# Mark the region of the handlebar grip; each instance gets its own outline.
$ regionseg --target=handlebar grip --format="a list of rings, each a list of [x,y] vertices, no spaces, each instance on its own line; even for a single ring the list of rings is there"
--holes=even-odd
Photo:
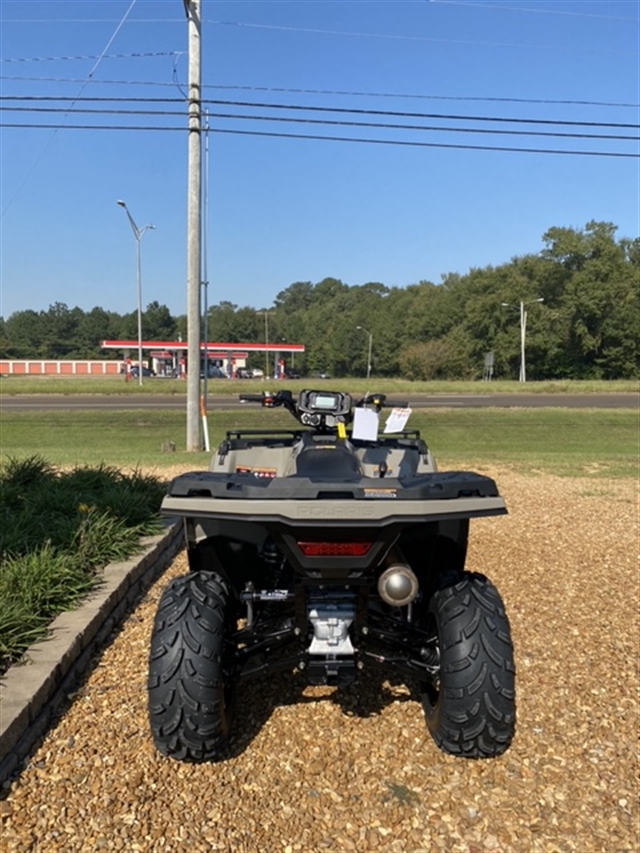
[[[243,394],[238,396],[241,402],[253,402],[264,403],[265,398],[263,394]]]

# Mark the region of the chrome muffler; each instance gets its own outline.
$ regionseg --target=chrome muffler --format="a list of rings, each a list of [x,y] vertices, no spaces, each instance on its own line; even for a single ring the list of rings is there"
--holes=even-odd
[[[392,562],[387,566],[378,579],[378,592],[382,600],[387,604],[394,607],[402,607],[411,604],[419,593],[419,580],[409,565],[402,561],[395,561],[392,557]]]

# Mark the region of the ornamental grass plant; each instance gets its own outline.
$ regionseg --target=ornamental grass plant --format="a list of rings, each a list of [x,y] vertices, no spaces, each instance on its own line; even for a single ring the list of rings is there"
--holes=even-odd
[[[48,625],[60,612],[75,608],[100,581],[99,570],[111,562],[128,558],[141,550],[140,537],[160,532],[161,524],[158,512],[164,490],[161,480],[135,471],[130,475],[105,465],[59,471],[38,455],[19,460],[11,458],[0,468],[0,672],[4,671],[36,640],[46,635]]]

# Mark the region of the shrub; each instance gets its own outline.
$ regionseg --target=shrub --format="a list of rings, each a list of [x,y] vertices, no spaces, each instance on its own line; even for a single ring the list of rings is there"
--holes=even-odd
[[[45,635],[49,623],[59,613],[77,606],[98,581],[98,571],[111,562],[128,558],[140,549],[140,537],[161,531],[162,527],[158,512],[164,489],[161,481],[138,472],[127,475],[111,467],[77,468],[68,472],[59,472],[38,455],[19,461],[11,459],[0,469],[0,671],[5,670],[36,639]]]

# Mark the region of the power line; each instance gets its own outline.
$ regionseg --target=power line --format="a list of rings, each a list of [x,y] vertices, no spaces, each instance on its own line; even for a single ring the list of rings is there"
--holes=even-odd
[[[165,97],[157,98],[145,96],[146,97],[134,97],[116,96],[98,97],[94,96],[79,98],[73,96],[57,95],[0,95],[0,101],[16,102],[17,101],[31,102],[36,101],[41,102],[62,101],[73,100],[77,102],[104,103],[178,103],[183,104],[188,102],[188,97]],[[170,85],[174,88],[174,83]]]
[[[520,6],[509,6],[490,3],[475,2],[471,3],[466,0],[428,0],[433,4],[444,6],[464,6],[476,9],[492,9],[502,11],[580,17],[604,20],[615,20],[631,22],[637,22],[638,18],[615,15],[604,15],[595,13],[550,9],[539,9]],[[95,24],[114,23],[118,19],[108,18],[46,18],[30,19],[10,18],[3,20],[4,24],[50,24],[54,23],[67,24]],[[129,24],[168,24],[183,23],[183,18],[133,18],[129,20]],[[230,22],[205,21],[205,23],[232,23]]]
[[[595,139],[640,142],[640,137],[611,134],[571,133],[553,131],[532,131],[497,128],[484,128],[419,125],[412,125],[393,123],[282,117],[228,113],[210,113],[211,118],[236,120],[265,121],[283,123],[292,123],[347,127],[364,127],[380,129],[392,129],[417,131],[465,133],[581,139]],[[142,116],[184,117],[183,111],[155,110],[126,110],[75,108],[73,114],[94,115]],[[0,112],[15,112],[67,114],[67,109],[58,107],[26,107],[0,106]]]
[[[640,159],[640,154],[605,151],[589,151],[535,148],[519,148],[500,146],[478,145],[410,141],[406,140],[395,140],[306,134],[215,128],[210,128],[208,132],[224,134],[292,139],[304,139],[320,141],[334,141],[367,144],[389,145],[425,148],[494,151],[517,153],[548,154],[605,157]],[[141,125],[71,125],[3,123],[3,128],[26,129],[60,129],[79,130],[177,132],[188,132],[188,127],[172,127]]]
[[[602,139],[640,142],[640,137],[605,134],[571,133],[544,131],[531,131],[503,129],[436,126],[410,125],[391,123],[352,121],[283,117],[276,118],[269,116],[210,113],[211,117],[216,118],[287,122],[331,126],[346,126],[367,127],[383,129],[394,129],[451,132],[456,133],[479,133],[497,135],[509,135],[585,139]]]
[[[637,23],[639,19],[614,15],[603,15],[595,13],[571,11],[567,10],[527,8],[520,5],[516,6],[510,6],[488,3],[474,2],[472,3],[467,0],[430,0],[431,3],[437,3],[444,6],[464,6],[476,9],[488,8],[503,11],[508,11],[530,13],[596,18],[598,19],[628,21]]]
[[[139,52],[124,54],[106,54],[102,56],[93,54],[61,56],[35,57],[0,57],[0,64],[17,64],[22,63],[60,61],[81,61],[103,59],[155,58],[179,55],[183,55],[185,51],[163,51],[161,52]]]
[[[265,86],[210,84],[204,84],[203,89],[248,91],[361,97],[472,102],[519,103],[526,104],[590,106],[639,109],[640,104],[628,102],[596,101],[576,99],[526,98],[487,96],[462,96],[413,93],[364,91]],[[132,80],[107,80],[92,80],[93,85],[147,86],[154,87],[175,88],[175,82]],[[78,78],[7,75],[0,75],[0,80],[27,82],[77,83],[83,81]],[[167,55],[179,56],[179,53]]]
[[[349,96],[430,100],[513,103],[519,103],[553,105],[574,105],[639,108],[640,104],[636,103],[597,101],[570,99],[516,98],[512,97],[478,96],[460,96],[404,93],[392,93],[338,90],[308,89],[288,87],[273,87],[226,85],[214,84],[210,86],[204,86],[203,89],[237,90],[305,94],[313,94]]]
[[[107,51],[115,39],[119,31],[122,27],[134,6],[137,0],[131,0],[131,2],[110,38],[102,51],[98,56],[91,70],[84,80],[80,89],[77,94],[76,99],[80,97],[85,88],[88,84],[104,58]],[[40,153],[36,158],[2,211],[1,217],[3,217],[23,188],[41,161],[56,135],[60,127],[54,127],[53,132]],[[69,109],[72,109],[75,102],[73,100]]]
[[[341,115],[357,115],[435,120],[492,122],[502,124],[517,124],[570,127],[591,127],[640,130],[640,125],[632,123],[583,121],[494,116],[412,112],[293,104],[281,104],[213,99],[202,99],[201,104],[228,107],[244,107],[298,112],[333,113]],[[0,102],[55,102],[71,100],[75,103],[185,103],[185,98],[99,97],[74,98],[63,96],[0,96]],[[4,107],[2,109],[44,111],[48,108],[30,107]],[[149,112],[149,114],[183,115],[175,112],[157,113]],[[50,111],[57,111],[64,108],[54,108]]]
[[[480,47],[499,48],[534,49],[557,51],[573,51],[595,53],[636,53],[636,50],[615,48],[603,49],[589,46],[557,45],[548,45],[502,42],[489,42],[455,39],[442,39],[416,35],[407,35],[383,33],[360,32],[297,27],[280,25],[247,23],[243,22],[205,20],[204,23],[241,29],[246,28],[300,33],[377,39],[440,44],[453,44]]]
[[[314,112],[329,112],[341,114],[376,115],[406,118],[421,118],[449,120],[478,121],[489,121],[503,123],[514,123],[555,125],[566,126],[601,126],[622,128],[638,128],[637,124],[617,123],[608,123],[543,119],[511,118],[487,116],[408,112],[352,108],[274,104],[268,104],[261,102],[233,101],[206,99],[201,103],[231,106],[255,107],[282,110],[304,110]]]
[[[530,44],[514,42],[490,42],[459,39],[444,39],[425,36],[324,29],[232,21],[204,20],[203,24],[241,29],[255,29],[293,33],[297,33],[383,40],[481,47],[494,49],[499,48],[558,51],[564,52],[611,53],[637,53],[636,49],[615,47],[609,48],[564,44],[560,45]],[[93,56],[70,56],[2,59],[3,62],[27,62],[60,61],[97,58]],[[126,54],[109,55],[105,58],[131,58],[141,56],[154,56],[169,55],[166,53]],[[57,20],[52,23],[62,23]]]
[[[226,129],[213,129],[213,132],[244,135],[289,138],[299,138],[316,140],[350,142],[370,144],[385,144],[415,147],[494,151],[521,153],[554,154],[586,156],[607,156],[640,159],[640,154],[628,154],[613,152],[580,151],[576,150],[567,151],[555,149],[512,148],[506,147],[457,144],[435,143],[395,140],[389,140],[315,135],[252,131],[246,131]]]
[[[2,22],[4,24],[18,25],[39,24],[95,24],[116,23],[118,18],[53,18],[23,19],[16,18],[10,19],[5,18]],[[148,18],[142,19],[130,18],[128,24],[174,23],[183,23],[185,19],[180,17],[175,19],[165,18]]]

